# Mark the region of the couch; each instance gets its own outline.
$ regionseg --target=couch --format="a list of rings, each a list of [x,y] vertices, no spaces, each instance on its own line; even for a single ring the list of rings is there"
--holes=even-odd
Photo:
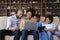
[[[5,16],[1,16],[3,17],[0,17],[0,30],[3,29],[5,29],[7,24],[7,18],[9,17]],[[55,24],[60,25],[60,20],[59,17],[54,17],[54,19],[53,23],[57,23]],[[6,35],[5,38],[5,40],[13,40],[14,36],[10,36]],[[28,40],[34,40],[32,35],[29,35],[28,38]],[[53,34],[53,39],[56,40],[58,40],[58,37],[54,35]],[[46,17],[41,17],[41,21],[43,21],[45,18]],[[59,26],[58,30],[60,31],[60,26]],[[21,40],[21,38],[19,39]]]

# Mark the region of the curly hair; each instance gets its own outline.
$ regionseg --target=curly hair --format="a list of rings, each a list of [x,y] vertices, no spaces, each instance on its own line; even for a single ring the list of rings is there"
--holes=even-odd
[[[32,14],[32,18],[35,14],[35,9],[31,8],[28,8],[26,12],[26,13],[31,12]]]

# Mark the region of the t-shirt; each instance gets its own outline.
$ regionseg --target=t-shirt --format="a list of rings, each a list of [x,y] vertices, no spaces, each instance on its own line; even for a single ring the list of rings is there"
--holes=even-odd
[[[48,24],[42,22],[38,22],[37,25],[36,29],[37,31],[39,26],[40,27],[45,26],[45,28],[49,29],[57,27],[56,26],[54,23]]]
[[[42,23],[42,26],[45,26],[45,28],[50,29],[55,28],[57,26],[53,23],[50,24]]]

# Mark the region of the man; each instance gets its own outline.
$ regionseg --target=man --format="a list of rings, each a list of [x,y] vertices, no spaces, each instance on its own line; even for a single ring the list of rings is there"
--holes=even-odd
[[[1,40],[4,40],[5,35],[11,35],[9,36],[14,35],[14,40],[19,40],[19,39],[21,35],[21,33],[19,29],[20,19],[22,18],[24,11],[21,9],[17,11],[15,15],[9,17],[7,21],[7,30],[3,29],[5,30],[1,30],[0,34],[1,32]]]

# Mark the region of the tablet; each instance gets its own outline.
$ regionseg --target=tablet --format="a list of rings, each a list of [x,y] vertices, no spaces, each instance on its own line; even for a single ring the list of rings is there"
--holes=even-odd
[[[42,27],[38,27],[39,32],[40,31],[44,30],[45,26],[40,26]]]

